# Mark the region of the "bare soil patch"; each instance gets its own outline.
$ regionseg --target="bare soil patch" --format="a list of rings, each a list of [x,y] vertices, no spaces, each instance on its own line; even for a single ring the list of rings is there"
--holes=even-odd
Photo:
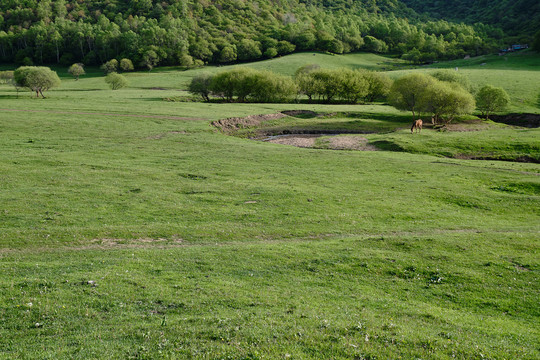
[[[269,139],[265,140],[265,141],[278,144],[287,145],[305,148],[310,148],[315,146],[316,140],[322,135],[304,134],[294,134],[290,135],[285,135],[273,137]]]
[[[349,150],[372,151],[376,151],[378,150],[375,146],[368,144],[368,140],[366,138],[359,136],[335,136],[328,139],[330,149],[341,150]]]

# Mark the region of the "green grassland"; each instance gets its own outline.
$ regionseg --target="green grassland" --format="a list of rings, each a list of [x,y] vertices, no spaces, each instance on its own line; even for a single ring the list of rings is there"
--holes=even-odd
[[[458,159],[473,155],[510,160],[519,155],[538,156],[538,130],[480,122],[470,116],[457,124],[477,131],[436,131],[428,127],[420,134],[410,135],[410,115],[384,105],[232,104],[163,101],[167,98],[186,95],[185,84],[199,71],[217,71],[221,68],[185,70],[171,68],[127,74],[131,87],[117,91],[108,90],[98,69],[87,69],[90,74],[76,82],[63,74],[62,88],[48,92],[48,99],[37,99],[0,84],[0,359],[116,359],[452,359],[537,359],[540,355],[539,299],[540,165],[528,162]],[[250,135],[262,130],[275,133],[285,130],[358,132],[385,151],[341,151],[299,148],[249,140]],[[289,74],[313,58],[328,65],[382,69],[395,60],[364,54],[337,56],[304,53],[252,65]],[[508,88],[513,101],[511,112],[519,110],[520,86],[531,89],[539,84],[540,67],[526,68],[517,59],[512,69],[460,64],[460,68],[496,85],[510,71],[518,73],[522,83]],[[285,110],[306,110],[331,115],[319,117],[288,117],[243,132],[242,136],[228,136],[211,125],[211,120],[279,112]],[[524,112],[535,112],[532,93],[525,99]]]

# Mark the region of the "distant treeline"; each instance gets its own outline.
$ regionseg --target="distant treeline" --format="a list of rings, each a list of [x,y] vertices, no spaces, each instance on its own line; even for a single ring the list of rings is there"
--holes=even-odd
[[[369,2],[353,0],[328,1],[316,0],[218,0],[214,1],[184,0],[153,1],[149,0],[118,1],[114,0],[94,1],[60,0],[3,0],[0,4],[0,61],[22,65],[59,63],[67,66],[77,62],[87,65],[100,65],[112,59],[131,59],[135,66],[176,65],[191,66],[206,63],[227,63],[271,58],[297,51],[316,50],[339,54],[360,51],[397,54],[413,62],[419,63],[485,53],[497,48],[504,36],[502,30],[486,25],[469,25],[449,23],[445,21],[417,21],[416,13],[394,0],[374,0]]]
[[[468,23],[475,23],[480,22],[497,26],[501,28],[509,35],[515,36],[515,42],[521,42],[528,41],[540,27],[540,1],[536,0],[501,0],[497,1],[489,0],[447,0],[443,1],[431,0],[402,0],[401,2],[407,5],[419,13],[424,14],[426,18],[435,19],[459,20]]]

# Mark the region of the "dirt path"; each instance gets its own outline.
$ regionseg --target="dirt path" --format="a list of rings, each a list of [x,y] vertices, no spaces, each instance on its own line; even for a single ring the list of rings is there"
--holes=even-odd
[[[205,118],[191,117],[182,117],[163,115],[152,115],[130,114],[109,113],[91,112],[73,112],[65,111],[43,110],[38,110],[16,109],[0,109],[0,112],[18,112],[41,113],[55,114],[70,115],[79,115],[102,116],[130,117],[143,118],[168,119],[169,120],[183,120],[194,121],[209,120]]]

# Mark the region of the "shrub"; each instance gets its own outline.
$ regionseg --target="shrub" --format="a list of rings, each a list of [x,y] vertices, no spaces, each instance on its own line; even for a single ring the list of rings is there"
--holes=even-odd
[[[76,64],[72,64],[68,70],[68,74],[69,72],[74,78],[75,76],[75,80],[78,80],[80,76],[85,74],[84,67],[85,66],[81,63],[74,63]]]
[[[120,60],[119,66],[121,70],[126,72],[128,71],[132,71],[134,70],[134,66],[131,60],[127,58],[124,58]]]
[[[105,82],[109,85],[112,90],[117,90],[125,87],[129,84],[126,78],[118,73],[113,72],[108,74],[105,78]]]
[[[100,67],[104,72],[106,74],[112,73],[117,71],[119,63],[118,62],[116,59],[112,59],[101,65],[101,67]]]

